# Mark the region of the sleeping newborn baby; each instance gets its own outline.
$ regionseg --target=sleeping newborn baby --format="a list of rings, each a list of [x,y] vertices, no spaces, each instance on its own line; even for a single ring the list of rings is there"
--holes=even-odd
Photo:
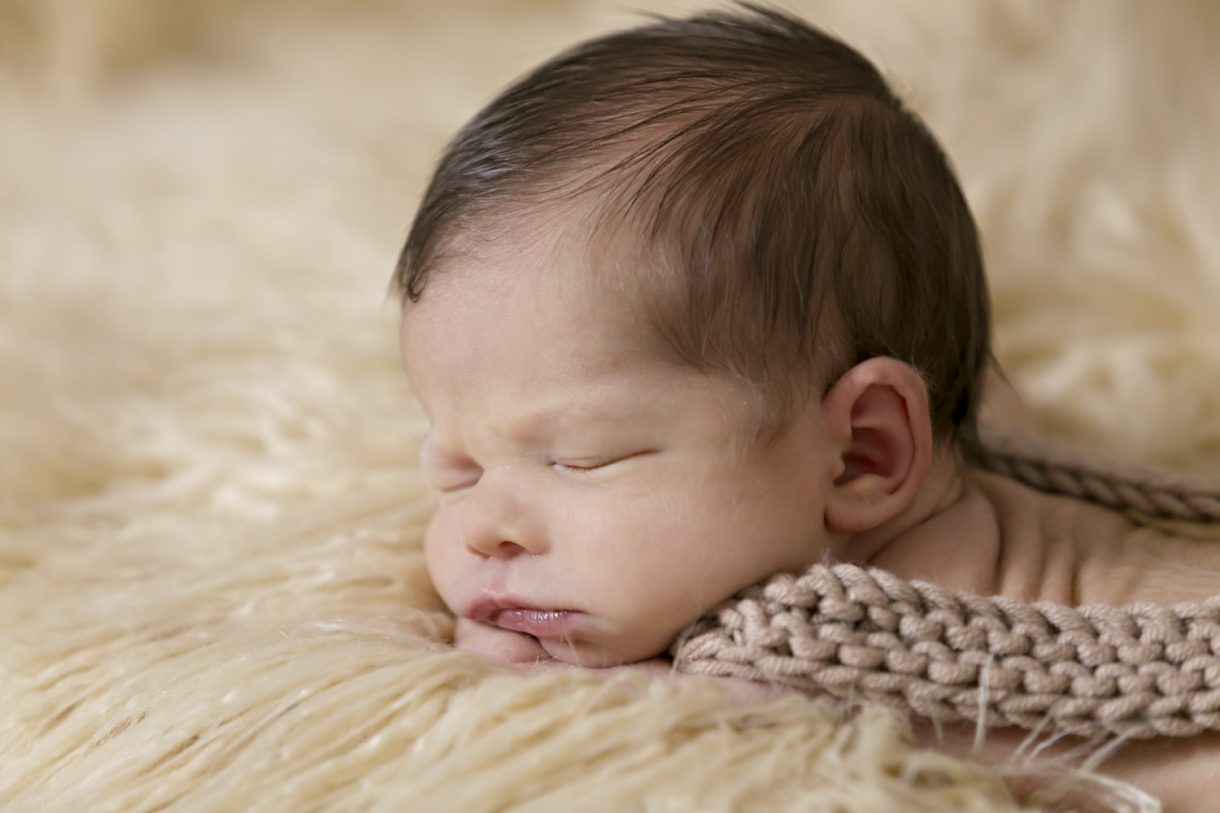
[[[539,67],[481,110],[447,148],[414,221],[394,278],[403,300],[402,342],[406,371],[430,419],[420,464],[441,501],[426,533],[427,567],[442,598],[458,617],[457,645],[516,662],[550,660],[600,668],[643,661],[664,653],[679,632],[725,598],[778,572],[829,560],[865,564],[953,588],[1070,604],[1186,601],[1220,592],[1220,557],[1201,542],[1158,534],[1100,507],[1036,492],[971,466],[982,383],[990,364],[988,299],[975,224],[946,157],[925,125],[895,97],[872,64],[844,44],[784,14],[754,8],[654,23],[582,44]]]

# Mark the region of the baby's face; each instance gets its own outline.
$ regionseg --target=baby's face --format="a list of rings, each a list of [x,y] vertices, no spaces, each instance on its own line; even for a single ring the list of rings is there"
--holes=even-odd
[[[659,352],[625,298],[595,284],[584,251],[523,240],[453,262],[431,278],[421,301],[405,310],[402,337],[407,372],[432,422],[421,449],[422,470],[441,498],[424,540],[428,570],[443,600],[458,615],[536,639],[557,660],[597,667],[641,660],[663,652],[684,627],[731,594],[776,572],[799,570],[820,559],[828,540],[822,501],[832,470],[819,420],[804,416],[784,435],[768,444],[753,437],[757,398],[739,382],[677,365]]]

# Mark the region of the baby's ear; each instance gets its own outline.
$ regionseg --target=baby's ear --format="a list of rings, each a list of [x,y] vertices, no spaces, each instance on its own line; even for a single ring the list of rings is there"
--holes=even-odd
[[[922,489],[934,452],[926,384],[917,372],[894,358],[877,357],[858,364],[836,381],[823,400],[823,414],[834,454],[834,477],[826,502],[826,522],[831,531],[850,534],[868,531],[894,518],[908,508]]]

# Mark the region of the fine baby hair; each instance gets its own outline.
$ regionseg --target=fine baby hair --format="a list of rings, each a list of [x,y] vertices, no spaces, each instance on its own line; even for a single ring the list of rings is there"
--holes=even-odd
[[[393,286],[405,300],[418,301],[430,276],[458,259],[469,241],[490,240],[523,217],[561,211],[586,211],[588,245],[611,244],[616,288],[632,295],[669,352],[700,369],[723,371],[753,383],[764,397],[768,423],[781,425],[796,404],[824,389],[851,366],[870,357],[891,356],[918,370],[928,388],[933,434],[973,449],[982,370],[990,358],[988,299],[975,224],[946,156],[927,128],[892,92],[874,65],[844,43],[785,13],[745,3],[737,8],[680,19],[659,18],[643,26],[585,42],[548,61],[497,96],[462,129],[447,148],[420,205],[394,274]]]

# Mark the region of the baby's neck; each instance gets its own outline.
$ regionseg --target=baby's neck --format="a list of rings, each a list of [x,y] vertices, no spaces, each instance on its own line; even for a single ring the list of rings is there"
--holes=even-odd
[[[958,466],[946,467],[929,483],[941,502],[922,512],[907,527],[892,529],[887,538],[861,539],[865,562],[909,579],[918,579],[983,595],[1005,595],[1027,601],[1050,601],[1073,606],[1096,603],[1118,605],[1140,602],[1172,603],[1200,600],[1220,592],[1220,544],[1177,536],[1138,526],[1119,513],[1083,501],[1041,493],[1007,478]]]

